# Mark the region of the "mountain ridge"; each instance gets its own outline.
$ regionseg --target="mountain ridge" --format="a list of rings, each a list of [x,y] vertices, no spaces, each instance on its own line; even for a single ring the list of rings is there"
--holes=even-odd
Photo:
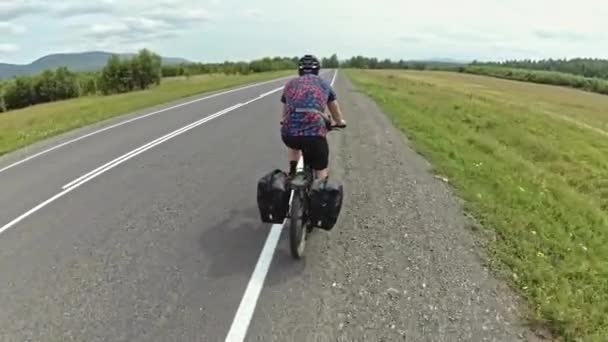
[[[0,79],[11,78],[15,76],[37,74],[47,69],[53,69],[64,66],[73,71],[91,71],[100,70],[104,66],[111,55],[116,54],[124,58],[133,56],[135,53],[115,53],[104,51],[84,51],[86,52],[64,53],[56,53],[43,56],[28,64],[20,64],[0,63]],[[163,65],[172,64],[188,63],[189,61],[183,58],[175,57],[166,57],[162,56],[162,61]]]

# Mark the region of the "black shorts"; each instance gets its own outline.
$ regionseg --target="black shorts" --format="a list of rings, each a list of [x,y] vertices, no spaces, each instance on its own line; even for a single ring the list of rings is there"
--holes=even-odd
[[[305,165],[309,165],[314,170],[322,170],[328,168],[329,154],[329,147],[326,138],[321,136],[282,136],[283,141],[289,148],[302,151],[304,161]]]

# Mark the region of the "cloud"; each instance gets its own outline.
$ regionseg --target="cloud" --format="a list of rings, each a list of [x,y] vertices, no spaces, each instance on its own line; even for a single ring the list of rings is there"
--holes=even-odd
[[[4,44],[0,43],[0,53],[12,53],[18,51],[18,46],[14,44]]]
[[[399,35],[398,38],[401,42],[410,43],[443,44],[441,45],[452,44],[482,44],[495,43],[504,43],[505,37],[496,33],[490,33],[486,30],[480,29],[467,29],[459,28],[437,27],[430,27],[418,32],[411,32]]]
[[[84,40],[94,40],[97,47],[101,47],[116,46],[122,44],[142,44],[148,42],[172,38],[180,34],[179,29],[170,23],[162,20],[143,17],[125,17],[111,23],[101,23],[90,26],[84,34]]]
[[[0,4],[0,20],[4,20],[15,19],[26,15],[33,14],[45,11],[47,7],[46,3],[44,2],[32,0],[7,0],[5,3],[4,0]]]
[[[94,3],[87,3],[65,0],[62,2],[55,2],[40,0],[0,0],[0,20],[9,20],[17,19],[24,16],[45,13],[61,18],[109,13],[113,12],[116,8],[115,0],[101,0]]]
[[[68,17],[73,17],[87,15],[92,15],[101,14],[112,13],[115,9],[112,2],[108,1],[99,1],[101,2],[89,3],[72,3],[66,2],[56,5],[53,9],[54,14],[58,16],[63,18]]]
[[[254,8],[250,9],[243,10],[242,12],[241,12],[244,17],[251,18],[258,18],[262,16],[263,16],[264,12],[260,9]]]
[[[26,32],[27,30],[25,26],[18,24],[10,22],[4,22],[0,21],[0,33],[1,35],[18,34],[22,34]]]
[[[198,23],[204,23],[211,20],[212,16],[210,12],[204,9],[190,9],[174,7],[172,8],[158,8],[154,10],[145,12],[146,17],[162,20],[177,26],[183,26]]]
[[[591,34],[581,32],[560,30],[554,30],[540,29],[533,32],[534,36],[540,39],[545,40],[563,41],[570,42],[575,42],[589,39],[593,38]]]
[[[114,36],[131,36],[141,34],[161,33],[165,30],[171,30],[172,26],[163,21],[153,19],[138,17],[128,17],[117,22],[105,24],[94,24],[86,34],[88,37],[95,38],[106,38]]]
[[[206,23],[212,19],[212,14],[207,10],[200,8],[195,8],[180,0],[155,0],[157,6],[151,6],[151,10],[144,9],[143,4],[132,2],[131,5],[141,8],[139,16],[116,17],[109,23],[98,23],[91,26],[87,23],[80,23],[73,31],[83,31],[82,39],[95,40],[95,44],[103,46],[123,44],[135,44],[167,39],[178,36],[201,24]]]
[[[418,32],[420,33],[413,32],[415,33],[411,33],[401,34],[398,38],[399,40],[406,43],[419,43],[428,42],[438,38],[435,34],[424,32]]]

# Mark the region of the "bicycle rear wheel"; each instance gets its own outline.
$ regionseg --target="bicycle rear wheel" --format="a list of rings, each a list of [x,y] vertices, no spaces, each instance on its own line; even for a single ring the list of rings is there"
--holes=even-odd
[[[296,193],[292,202],[289,228],[290,240],[290,247],[292,258],[299,259],[303,257],[305,248],[307,230],[304,226],[304,210],[302,200],[300,195]]]

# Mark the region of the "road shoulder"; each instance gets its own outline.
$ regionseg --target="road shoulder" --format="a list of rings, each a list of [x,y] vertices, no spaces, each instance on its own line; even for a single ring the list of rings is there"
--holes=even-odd
[[[483,255],[479,252],[478,239],[469,229],[470,223],[449,186],[431,174],[429,164],[411,148],[405,138],[370,99],[357,91],[345,77],[340,76],[336,86],[349,126],[347,130],[335,134],[330,138],[332,176],[344,183],[346,192],[344,207],[339,223],[331,233],[316,231],[307,244],[307,256],[304,262],[290,261],[285,233],[277,253],[248,336],[249,340],[300,341],[510,341],[535,339],[518,314],[518,298],[485,267]]]

